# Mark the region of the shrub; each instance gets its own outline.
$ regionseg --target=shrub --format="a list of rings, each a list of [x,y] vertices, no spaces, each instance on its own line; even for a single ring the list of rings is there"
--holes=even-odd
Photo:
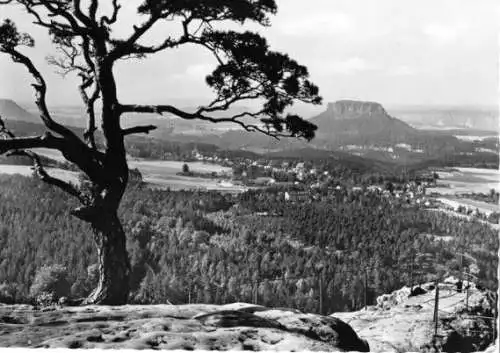
[[[64,296],[69,296],[71,287],[67,279],[68,270],[64,266],[56,264],[54,265],[45,265],[38,270],[33,283],[30,289],[30,296],[41,305],[49,304]]]
[[[9,304],[15,304],[16,297],[16,293],[17,291],[15,286],[4,282],[0,284],[0,303]]]

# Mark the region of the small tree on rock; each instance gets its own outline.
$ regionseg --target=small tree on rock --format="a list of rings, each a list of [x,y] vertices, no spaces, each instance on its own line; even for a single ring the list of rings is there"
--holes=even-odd
[[[9,56],[13,61],[25,67],[32,77],[38,114],[48,131],[42,136],[16,137],[2,123],[0,132],[5,138],[0,140],[0,154],[8,153],[28,156],[33,160],[36,173],[42,180],[62,189],[79,200],[83,205],[70,213],[90,224],[93,230],[99,261],[99,283],[88,298],[87,303],[118,305],[126,303],[129,295],[130,265],[126,248],[126,238],[117,211],[130,178],[124,141],[126,136],[141,133],[148,133],[157,127],[151,125],[122,128],[122,121],[127,114],[155,113],[172,115],[189,120],[201,120],[214,123],[232,123],[247,131],[259,132],[276,138],[293,137],[310,140],[314,137],[316,126],[296,115],[285,113],[285,109],[297,101],[315,104],[321,103],[317,87],[308,80],[308,70],[287,55],[270,49],[266,39],[256,32],[227,29],[228,23],[270,25],[269,16],[277,12],[276,0],[143,0],[138,3],[121,0],[103,1],[89,0],[0,0],[0,7],[18,5],[33,17],[34,24],[47,31],[59,52],[48,60],[63,74],[76,74],[80,81],[78,88],[86,112],[87,128],[82,139],[71,130],[54,119],[46,102],[47,84],[42,74],[23,50],[36,44],[30,35],[19,31],[13,21],[5,20],[0,26],[0,52]],[[168,103],[144,105],[119,100],[114,68],[123,60],[139,60],[164,51],[177,49],[184,46],[193,46],[206,51],[214,57],[218,67],[204,79],[214,93],[213,98],[193,111],[187,111]],[[78,187],[49,175],[44,168],[39,157],[29,149],[46,148],[60,151],[67,161],[82,171],[92,183],[91,192],[82,192]],[[136,8],[137,23],[130,24],[130,33],[126,36],[116,35],[125,31],[115,31],[124,6]],[[154,27],[166,23],[172,28],[178,26],[155,43],[147,42]],[[228,115],[229,108],[235,104],[244,104],[258,101],[262,108]],[[96,144],[96,104],[99,100],[103,146]]]

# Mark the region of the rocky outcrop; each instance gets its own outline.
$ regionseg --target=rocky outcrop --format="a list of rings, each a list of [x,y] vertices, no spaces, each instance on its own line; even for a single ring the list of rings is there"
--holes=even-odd
[[[383,115],[387,115],[387,113],[381,104],[374,102],[370,102],[347,100],[343,100],[332,103],[328,103],[327,108],[327,113],[331,114],[333,118],[340,119],[354,118],[362,116],[371,116],[376,114]]]
[[[425,283],[410,295],[410,288],[405,287],[392,293],[381,296],[377,299],[377,305],[356,312],[340,313],[332,314],[350,325],[359,335],[367,340],[372,351],[431,351],[437,349],[446,352],[471,352],[484,350],[493,343],[494,322],[492,318],[494,314],[495,301],[493,292],[479,290],[472,282],[469,286],[469,294],[464,286],[461,292],[457,292],[457,280],[451,277],[439,284],[439,316],[437,338],[433,343],[434,329],[435,325],[433,321],[434,305],[436,290],[433,283]]]
[[[318,141],[322,141],[326,140],[333,145],[376,145],[387,146],[408,141],[418,135],[418,131],[407,124],[389,115],[381,104],[373,102],[343,100],[332,103],[328,103],[326,111],[309,120],[318,126],[317,137]]]
[[[275,350],[298,351],[306,350],[317,351],[370,351],[367,342],[360,338],[350,326],[338,318],[303,313],[290,309],[273,309],[241,303],[220,306],[216,305],[130,305],[118,307],[95,306],[77,307],[63,307],[35,310],[30,306],[10,305],[0,306],[0,347],[86,348],[177,349],[194,350]]]

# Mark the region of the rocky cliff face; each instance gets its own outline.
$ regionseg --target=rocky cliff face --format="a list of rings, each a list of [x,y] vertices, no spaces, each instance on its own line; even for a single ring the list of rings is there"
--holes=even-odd
[[[344,119],[355,118],[363,116],[384,115],[388,115],[384,108],[383,108],[381,104],[374,102],[369,102],[346,100],[342,100],[332,103],[328,103],[326,114],[327,113],[331,114],[333,119]]]
[[[218,350],[327,351],[370,351],[367,342],[362,340],[350,326],[336,318],[311,314],[305,314],[292,309],[272,309],[244,303],[236,303],[227,305],[131,305],[114,307],[98,306],[51,308],[36,310],[29,306],[15,305],[0,305],[0,347],[88,348],[151,349]]]
[[[316,144],[328,143],[333,146],[360,145],[379,145],[388,146],[403,142],[409,141],[419,134],[418,131],[407,124],[389,115],[380,103],[371,102],[342,100],[333,103],[329,103],[326,111],[311,119],[310,121],[318,126]]]
[[[444,352],[470,352],[486,350],[494,341],[493,336],[494,331],[493,320],[495,303],[493,292],[480,290],[472,283],[469,288],[468,309],[466,308],[467,294],[465,290],[457,292],[456,279],[450,278],[439,285],[439,315],[437,339],[433,344],[434,326],[433,317],[434,309],[435,289],[433,283],[428,283],[421,286],[418,295],[409,296],[411,290],[406,287],[392,293],[384,295],[378,298],[377,305],[356,312],[336,313],[331,315],[348,323],[359,335],[367,340],[372,351],[396,352],[405,351],[430,351],[435,347]]]

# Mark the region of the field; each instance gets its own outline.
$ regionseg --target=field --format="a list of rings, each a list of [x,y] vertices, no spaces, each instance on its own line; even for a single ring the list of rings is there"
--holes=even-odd
[[[459,135],[455,135],[455,137],[461,140],[466,141],[472,142],[475,141],[482,141],[489,138],[493,138],[497,137],[497,135],[493,135],[477,136]]]
[[[490,169],[468,168],[456,168],[446,172],[438,171],[439,177],[437,188],[429,188],[427,192],[437,192],[444,195],[453,195],[463,193],[483,193],[488,194],[491,189],[500,190],[500,174],[498,170]]]
[[[4,174],[13,175],[19,174],[25,176],[29,176],[33,175],[33,171],[31,166],[12,165],[0,165],[0,174]],[[74,183],[78,183],[78,173],[61,169],[55,168],[45,168],[48,173],[52,176],[67,181]]]
[[[196,189],[219,190],[223,190],[235,192],[244,190],[244,188],[237,186],[232,186],[225,184],[221,185],[217,179],[181,176],[176,174],[182,171],[183,162],[179,161],[156,161],[130,160],[129,163],[130,168],[137,168],[143,174],[144,180],[148,183],[158,187],[169,187],[173,190],[186,189]],[[187,164],[191,172],[200,173],[210,173],[215,172],[219,174],[224,173],[230,175],[232,171],[229,168],[218,165],[199,162],[191,162]]]
[[[499,206],[495,204],[483,202],[478,201],[465,198],[459,198],[454,196],[450,196],[446,195],[448,196],[438,198],[438,200],[447,205],[456,209],[461,205],[466,207],[467,209],[476,210],[487,215],[491,214],[493,212],[499,212],[500,210]]]
[[[427,189],[427,193],[437,192],[443,196],[438,199],[447,205],[456,209],[460,205],[464,206],[468,209],[477,210],[487,215],[493,212],[499,212],[499,205],[473,200],[457,196],[464,193],[480,193],[489,194],[491,189],[500,190],[500,173],[498,170],[473,168],[456,168],[449,171],[443,172],[438,172],[439,176],[437,187]]]
[[[137,168],[143,175],[144,181],[156,187],[169,188],[173,190],[188,189],[195,189],[218,190],[232,192],[238,192],[245,191],[243,187],[226,183],[222,184],[216,179],[193,177],[189,177],[177,175],[182,169],[184,162],[180,161],[152,161],[135,159],[129,158],[129,168]],[[215,172],[219,174],[224,174],[231,175],[232,169],[215,164],[211,164],[200,162],[188,162],[189,171],[197,173],[210,173]],[[8,166],[1,165],[0,168],[1,173],[15,174],[16,172],[25,175],[32,175],[30,167]],[[65,161],[64,157],[57,151],[46,149],[38,149],[37,152],[49,158],[59,161]],[[54,176],[60,175],[63,179],[67,180],[68,176],[62,175],[64,171],[52,169]]]

